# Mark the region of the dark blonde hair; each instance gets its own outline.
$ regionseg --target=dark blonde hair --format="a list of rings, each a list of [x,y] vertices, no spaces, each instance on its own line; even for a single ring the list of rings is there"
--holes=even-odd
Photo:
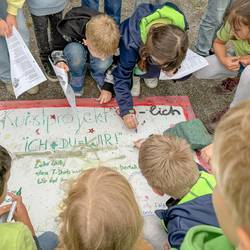
[[[143,71],[148,71],[148,61],[151,55],[158,60],[163,61],[166,67],[161,68],[165,71],[169,71],[178,68],[181,64],[186,55],[189,44],[187,32],[184,31],[180,28],[174,25],[169,24],[169,25],[152,26],[149,31],[146,43],[140,49],[140,60],[138,63],[138,67]]]
[[[63,202],[62,211],[60,215],[61,224],[61,245],[58,249],[73,250],[131,250],[137,243],[141,235],[143,224],[143,220],[132,190],[126,178],[116,171],[106,167],[99,167],[90,169],[83,172],[71,185],[67,196]]]
[[[86,27],[86,36],[87,40],[89,40],[97,52],[105,56],[109,56],[114,55],[119,45],[119,41],[120,37],[119,28],[113,18],[105,14],[100,14],[91,18]]]
[[[199,172],[193,158],[193,154],[189,144],[183,139],[177,137],[158,135],[152,135],[143,143],[139,151],[139,166],[144,176],[147,180],[150,186],[163,194],[167,194],[175,198],[181,198],[188,193],[199,177]]]
[[[216,173],[219,188],[221,190],[226,203],[232,212],[235,221],[238,225],[244,227],[250,234],[250,154],[250,101],[245,101],[232,108],[224,115],[216,128],[213,149],[214,153],[212,159],[212,164]]]
[[[234,31],[238,29],[242,24],[248,26],[250,30],[250,1],[248,0],[235,0],[229,5],[225,13],[224,18],[224,25],[228,22],[229,26],[230,24],[231,31]],[[234,38],[233,36],[232,40]]]
[[[6,180],[5,175],[6,177],[6,173],[10,170],[11,166],[11,157],[7,150],[4,147],[0,146],[0,196],[4,195],[3,194],[5,184]]]

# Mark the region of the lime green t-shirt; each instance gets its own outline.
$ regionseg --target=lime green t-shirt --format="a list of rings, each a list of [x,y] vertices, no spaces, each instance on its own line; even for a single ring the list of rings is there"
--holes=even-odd
[[[0,249],[13,250],[37,250],[37,248],[34,240],[30,230],[29,230],[27,226],[22,223],[18,222],[14,223],[4,223],[0,224],[0,239],[1,237],[0,244]]]
[[[217,33],[217,35],[218,39],[219,39],[226,43],[230,41],[233,43],[234,49],[237,56],[250,55],[250,43],[246,40],[241,40],[233,37],[230,26],[227,22],[226,24],[221,27],[221,28]]]
[[[231,250],[235,250],[235,248],[228,240],[221,229],[216,227],[205,225],[201,225],[193,227],[187,232],[187,233],[182,244],[179,250]],[[171,250],[176,250],[175,248],[171,248]]]

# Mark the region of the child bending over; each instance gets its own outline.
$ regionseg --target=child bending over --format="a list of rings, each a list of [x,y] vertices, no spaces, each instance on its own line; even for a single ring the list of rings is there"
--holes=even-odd
[[[89,169],[83,172],[70,186],[67,197],[64,199],[60,216],[61,223],[60,244],[58,249],[71,250],[152,250],[152,249],[142,238],[143,219],[137,204],[132,190],[126,178],[117,172],[109,168],[103,167]]]
[[[52,250],[56,247],[57,243],[57,237],[54,233],[50,232],[46,232],[37,238],[29,216],[26,208],[22,201],[22,197],[10,193],[7,195],[11,196],[12,200],[17,202],[16,211],[15,209],[14,217],[15,223],[4,223],[0,224],[0,232],[1,238],[0,245],[0,249],[17,250],[41,250],[45,249],[48,250]],[[4,200],[7,193],[7,184],[10,177],[11,158],[7,150],[0,145],[0,205]],[[5,205],[0,207],[0,216],[2,216],[9,212],[11,205]]]
[[[153,135],[140,144],[139,155],[139,166],[143,175],[155,193],[161,196],[165,194],[169,195],[171,199],[167,201],[168,210],[159,210],[155,213],[163,220],[168,232],[168,240],[171,246],[179,247],[187,232],[190,227],[200,224],[218,225],[213,208],[211,197],[215,183],[215,177],[199,169],[193,158],[193,153],[189,145],[185,140],[178,137],[158,135]]]

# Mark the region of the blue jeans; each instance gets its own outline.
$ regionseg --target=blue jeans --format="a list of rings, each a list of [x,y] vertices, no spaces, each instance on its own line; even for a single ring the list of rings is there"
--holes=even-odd
[[[231,0],[208,0],[208,3],[206,11],[203,16],[200,24],[196,45],[195,45],[197,53],[203,56],[208,56],[209,52],[213,45],[213,41],[216,36],[216,33],[219,29],[221,27],[224,14],[227,7],[230,4]]]
[[[135,8],[141,4],[144,3],[158,4],[162,4],[166,3],[166,0],[135,0],[135,6],[134,4]]]
[[[106,13],[112,17],[113,17],[117,24],[119,25],[120,23],[121,12],[121,8],[122,0],[104,0],[104,9],[105,13]],[[97,10],[99,9],[99,0],[81,0],[81,4],[86,6],[92,9]]]
[[[5,83],[11,83],[10,67],[10,63],[8,50],[5,38],[6,37],[0,36],[0,80],[4,82]],[[28,45],[29,41],[29,33],[27,27],[26,28],[25,18],[21,9],[18,12],[17,19],[18,29],[22,37],[27,45]],[[0,3],[0,18],[5,19],[6,19],[7,13],[7,4],[6,0],[1,0]]]
[[[106,58],[108,59],[103,60],[93,57],[83,45],[79,43],[72,42],[67,45],[64,49],[64,55],[66,59],[69,68],[70,76],[70,83],[74,91],[77,92],[81,91],[83,87],[87,68],[88,64],[87,60],[89,55],[90,59],[89,60],[90,71],[91,75],[96,82],[99,88],[103,88],[102,87],[104,83],[105,73],[112,63],[112,57]]]
[[[59,242],[58,241],[58,237],[55,233],[51,232],[46,232],[44,233],[38,237],[37,238],[37,239],[40,249],[37,250],[54,250],[57,246]]]

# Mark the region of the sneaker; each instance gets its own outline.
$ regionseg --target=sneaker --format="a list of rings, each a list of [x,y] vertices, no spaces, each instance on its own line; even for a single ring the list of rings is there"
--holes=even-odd
[[[39,91],[39,86],[34,86],[34,87],[28,90],[27,93],[31,95],[34,95],[38,93]]]
[[[229,93],[234,91],[239,83],[239,77],[234,77],[236,78],[228,78],[222,81],[222,83],[218,86],[218,90],[221,92],[229,92]]]
[[[132,96],[135,97],[140,95],[140,77],[134,76],[133,77],[133,85],[131,91]]]
[[[47,58],[46,60],[42,60],[42,64],[44,68],[44,72],[48,80],[52,82],[57,82],[58,80],[56,76],[53,68],[51,64]]]
[[[158,78],[147,78],[149,79],[144,79],[145,85],[150,88],[156,88],[158,85]]]
[[[7,91],[10,95],[15,97],[15,95],[12,84],[13,83],[9,82],[5,84],[6,88]]]
[[[74,91],[76,97],[81,97],[83,94],[84,93],[84,89],[83,88],[79,91]]]

